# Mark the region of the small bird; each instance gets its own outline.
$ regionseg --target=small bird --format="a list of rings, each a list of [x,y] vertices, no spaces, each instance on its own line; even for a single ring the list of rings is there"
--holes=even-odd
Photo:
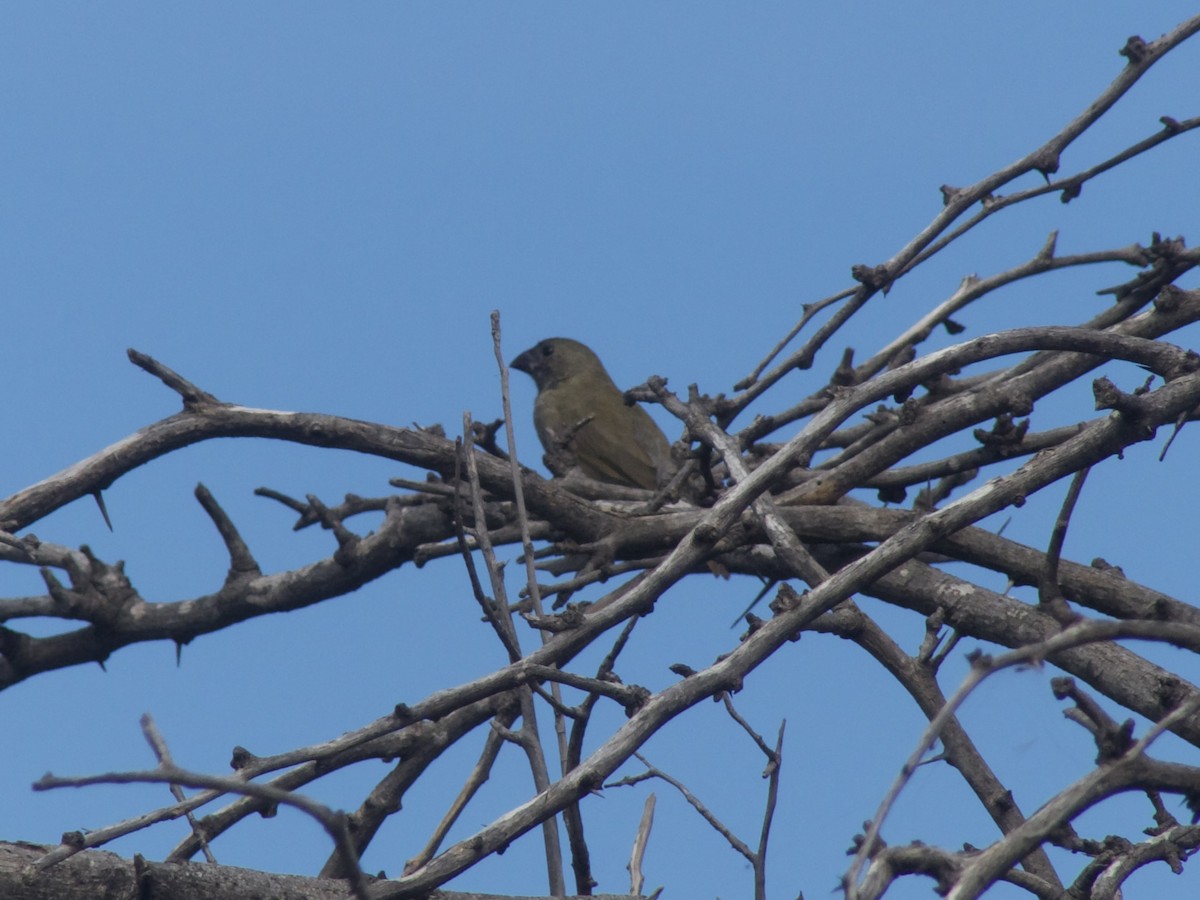
[[[549,458],[565,453],[585,475],[603,482],[652,490],[662,485],[671,475],[670,444],[661,430],[642,407],[628,404],[594,352],[583,344],[567,338],[547,338],[515,358],[510,367],[530,374],[539,390],[534,404],[534,422],[540,440]]]

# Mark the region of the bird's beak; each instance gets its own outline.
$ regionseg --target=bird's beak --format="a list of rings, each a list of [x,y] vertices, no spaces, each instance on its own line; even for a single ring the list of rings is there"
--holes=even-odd
[[[532,360],[531,355],[532,351],[527,350],[514,358],[509,367],[526,373],[532,375]]]

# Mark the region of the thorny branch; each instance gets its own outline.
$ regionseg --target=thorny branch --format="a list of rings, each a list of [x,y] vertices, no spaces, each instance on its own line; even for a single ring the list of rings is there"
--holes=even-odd
[[[1200,654],[1200,611],[1104,564],[1085,566],[1063,557],[1065,531],[1085,474],[1094,466],[1197,416],[1200,405],[1200,355],[1164,340],[1200,320],[1200,292],[1178,285],[1200,262],[1180,237],[1059,257],[1054,233],[1030,260],[983,278],[970,276],[858,365],[847,348],[821,388],[801,397],[775,388],[797,369],[807,369],[860,311],[981,222],[1050,193],[1072,201],[1090,180],[1195,129],[1200,119],[1164,119],[1161,131],[1057,180],[1061,154],[1163,56],[1200,29],[1197,16],[1151,44],[1131,38],[1123,71],[1089,106],[1040,147],[966,188],[943,188],[943,209],[887,261],[854,267],[856,285],[805,306],[800,321],[728,396],[674,395],[655,377],[631,395],[663,406],[687,427],[675,502],[628,500],[630,493],[545,479],[519,465],[497,315],[492,319],[504,417],[482,428],[466,416],[462,441],[450,441],[437,429],[399,428],[326,415],[252,409],[221,400],[148,355],[130,350],[130,359],[180,396],[182,410],[0,502],[0,561],[39,569],[46,591],[0,602],[0,690],[53,669],[106,659],[130,644],[164,639],[178,645],[267,613],[294,610],[351,592],[403,566],[461,554],[475,596],[504,651],[505,664],[482,677],[453,681],[353,731],[316,745],[262,758],[238,747],[233,777],[204,776],[177,768],[159,739],[155,771],[39,781],[37,788],[151,781],[198,789],[172,805],[67,839],[38,863],[41,868],[156,823],[187,816],[193,829],[171,856],[187,860],[247,817],[286,802],[304,810],[327,829],[335,848],[322,874],[350,878],[359,897],[420,897],[537,827],[543,829],[551,894],[565,892],[555,817],[563,812],[578,893],[595,887],[583,824],[588,798],[669,723],[718,698],[767,759],[768,800],[756,849],[741,841],[677,779],[649,766],[649,774],[674,784],[754,870],[756,896],[765,896],[767,840],[777,807],[784,732],[771,748],[732,707],[730,696],[805,632],[837,634],[863,649],[908,691],[930,724],[863,834],[843,884],[848,897],[875,897],[906,873],[930,874],[950,897],[974,897],[1001,878],[1037,896],[1060,896],[1065,885],[1045,849],[1062,844],[1090,859],[1073,884],[1112,897],[1130,874],[1154,859],[1182,868],[1200,835],[1164,813],[1159,792],[1177,793],[1200,809],[1198,769],[1151,759],[1145,751],[1164,730],[1200,749],[1200,689],[1116,641],[1147,638]],[[398,496],[296,499],[268,487],[258,491],[296,514],[296,528],[319,524],[332,536],[329,555],[293,571],[266,574],[231,516],[205,487],[195,493],[226,547],[230,568],[217,592],[172,603],[145,598],[121,565],[34,536],[26,530],[65,504],[102,494],[141,465],[200,441],[254,437],[363,453],[425,469],[430,481],[395,480]],[[1055,682],[1099,747],[1098,765],[1033,814],[1024,814],[956,714],[978,683],[1012,665],[1057,666],[1087,686]],[[753,576],[775,594],[768,618],[746,613],[747,630],[709,666],[676,668],[679,679],[653,690],[621,680],[619,664],[636,623],[675,598],[679,582],[716,571]],[[974,337],[922,355],[920,349],[939,327],[958,335],[964,318],[1016,280],[1113,263],[1136,268],[1134,277],[1112,288],[1113,304],[1079,325],[1020,328]],[[896,799],[936,742],[995,822],[1000,837],[979,852],[884,845],[880,832]],[[396,879],[366,884],[357,860],[412,787],[447,750],[482,728],[484,745],[462,788]],[[530,799],[442,848],[509,742],[521,745],[535,780]],[[1079,837],[1069,829],[1078,813],[1115,792],[1147,790],[1157,809],[1151,841],[1119,845]],[[980,530],[979,521],[1069,477],[1073,486],[1045,550]],[[375,759],[392,767],[349,817],[295,793],[329,773]],[[1132,362],[1153,374],[1145,383],[1127,384],[1112,372],[1091,382],[1098,416],[1076,406],[1065,420],[1042,403],[1113,360]],[[918,615],[927,640],[912,656],[852,599],[858,593]],[[937,678],[948,653],[966,638],[1007,652],[975,652],[967,679],[947,698]],[[560,764],[552,776],[536,724],[539,699],[555,714]],[[1036,606],[989,591],[980,571],[1039,589]],[[499,547],[521,553],[523,598],[510,603]],[[38,638],[14,625],[33,616],[68,622],[62,634]],[[1103,709],[1108,702],[1151,721],[1138,740]],[[615,704],[625,720],[600,735],[598,710]],[[916,486],[924,488],[908,510],[872,507],[862,497],[899,505]],[[384,514],[372,532],[356,532],[354,519],[366,511]],[[1030,173],[1044,175],[1045,185],[999,193]],[[607,647],[602,663],[580,671],[582,652]],[[521,648],[524,626],[538,631],[532,651]],[[566,604],[611,579],[604,595]],[[227,805],[197,820],[192,813],[219,800]],[[789,425],[799,430],[774,444],[765,441]],[[554,613],[541,607],[545,596],[559,597]],[[502,420],[508,450],[496,444]],[[732,427],[753,406],[754,420]]]

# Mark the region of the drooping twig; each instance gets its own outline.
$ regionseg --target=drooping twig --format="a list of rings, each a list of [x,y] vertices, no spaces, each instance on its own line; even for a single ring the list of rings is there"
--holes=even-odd
[[[161,763],[156,770],[128,772],[112,772],[100,775],[65,778],[47,774],[32,785],[34,790],[42,791],[65,787],[80,787],[102,784],[162,783],[255,797],[268,803],[295,807],[317,821],[335,842],[351,873],[351,884],[359,900],[368,900],[365,877],[358,864],[358,859],[346,828],[345,815],[301,795],[262,784],[233,777],[221,777],[192,772],[167,763]],[[41,868],[48,864],[49,855],[36,864]]]
[[[1089,471],[1090,467],[1079,470],[1072,479],[1054,525],[1038,585],[1039,605],[1064,624],[1079,618],[1067,605],[1058,581],[1058,569],[1062,550],[1071,516]]]

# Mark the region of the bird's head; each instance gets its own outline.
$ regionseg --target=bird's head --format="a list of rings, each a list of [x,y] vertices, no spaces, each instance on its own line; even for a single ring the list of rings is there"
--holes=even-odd
[[[584,344],[568,338],[547,338],[519,355],[510,363],[511,367],[529,374],[534,380],[539,391],[550,388],[574,376],[583,375],[601,376],[606,382],[611,380],[596,354]]]

